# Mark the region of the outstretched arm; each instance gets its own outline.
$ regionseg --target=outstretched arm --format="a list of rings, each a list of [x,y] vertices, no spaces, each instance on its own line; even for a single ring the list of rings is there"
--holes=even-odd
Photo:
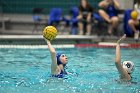
[[[125,37],[126,39],[126,35],[124,35],[117,41],[116,48],[116,52],[115,63],[116,67],[121,75],[121,78],[125,79],[130,80],[131,78],[128,73],[128,72],[124,70],[121,63],[121,58],[120,47],[120,43]]]
[[[49,50],[51,54],[52,63],[51,66],[51,70],[52,74],[57,74],[58,65],[57,65],[56,52],[53,46],[52,46],[50,41],[46,39],[45,40],[47,43]]]
[[[125,35],[124,35],[117,41],[116,46],[116,54],[115,61],[118,65],[121,61],[121,57],[120,48],[120,44],[121,40],[125,38],[127,36]]]

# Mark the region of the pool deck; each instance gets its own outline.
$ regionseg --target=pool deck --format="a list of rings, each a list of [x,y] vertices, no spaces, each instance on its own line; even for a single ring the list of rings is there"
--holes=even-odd
[[[55,40],[52,41],[54,45],[55,44],[89,44],[93,43],[106,42],[115,43],[119,38],[120,37],[112,36],[93,36],[95,35],[91,36],[77,35],[58,35]],[[21,44],[27,42],[39,41],[41,43],[35,43],[38,44],[47,44],[44,41],[43,36],[41,35],[0,35],[0,42],[11,42],[11,43],[15,41],[17,42],[18,40],[20,43]],[[140,44],[140,40],[137,41],[132,38],[127,38],[122,42],[127,43],[135,43]],[[22,42],[23,41],[25,42]]]

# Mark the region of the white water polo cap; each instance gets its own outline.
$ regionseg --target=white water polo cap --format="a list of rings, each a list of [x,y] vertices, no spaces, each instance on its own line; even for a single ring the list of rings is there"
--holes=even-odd
[[[130,75],[134,70],[134,63],[130,61],[124,61],[123,63],[123,67]]]

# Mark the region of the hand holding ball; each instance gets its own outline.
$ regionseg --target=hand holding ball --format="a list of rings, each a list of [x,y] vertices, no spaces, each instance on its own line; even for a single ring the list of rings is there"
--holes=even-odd
[[[48,26],[44,28],[43,33],[43,37],[50,41],[54,39],[57,35],[57,29],[53,26]]]

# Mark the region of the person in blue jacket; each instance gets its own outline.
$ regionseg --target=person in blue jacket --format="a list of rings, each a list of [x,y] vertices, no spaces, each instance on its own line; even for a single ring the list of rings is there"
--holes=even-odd
[[[131,36],[134,36],[134,39],[137,40],[139,39],[140,27],[140,0],[136,0],[136,3],[134,5],[134,9],[132,10],[130,16],[131,14],[131,19],[128,20],[128,25],[129,25],[131,30],[133,31],[133,35]]]
[[[102,9],[99,9],[99,13],[102,18],[108,23],[109,23],[109,25],[108,34],[112,34],[114,28],[117,27],[117,26],[119,22],[118,12],[120,5],[118,1],[119,0],[104,0],[100,2],[99,3],[99,7]]]

